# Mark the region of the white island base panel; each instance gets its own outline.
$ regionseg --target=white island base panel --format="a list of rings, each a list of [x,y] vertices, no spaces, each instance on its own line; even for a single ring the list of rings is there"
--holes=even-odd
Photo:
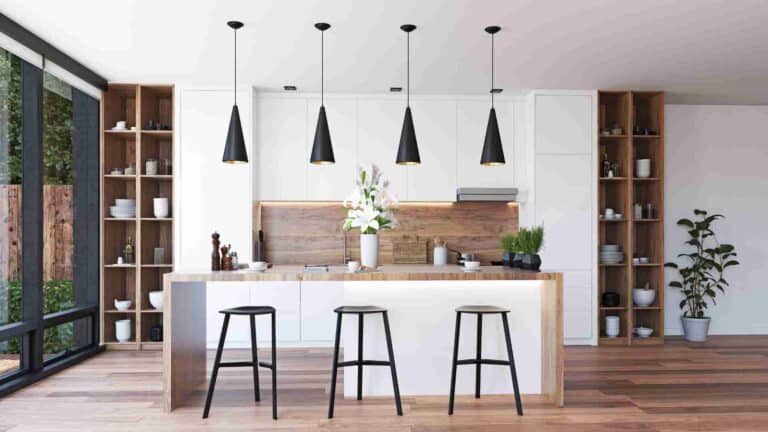
[[[384,281],[380,282],[344,282],[343,296],[345,305],[375,305],[388,309],[396,365],[401,395],[449,395],[456,313],[455,308],[464,305],[491,305],[510,309],[508,317],[520,389],[522,394],[540,394],[542,373],[541,360],[541,339],[542,331],[541,292],[543,281],[409,281],[395,282]],[[483,316],[482,347],[482,359],[508,360],[501,317],[498,313]],[[388,360],[382,314],[366,314],[364,324],[364,360]],[[481,393],[486,394],[512,394],[513,390],[510,370],[508,366],[483,365],[481,372]],[[392,396],[393,392],[390,370],[384,366],[368,366],[363,368],[363,395]],[[462,314],[459,344],[459,359],[472,359],[476,358],[477,320],[475,314]],[[357,360],[357,315],[344,314],[342,328],[342,342],[344,361]],[[456,394],[475,394],[475,365],[459,365],[457,371]],[[345,367],[344,372],[344,397],[355,397],[357,384],[357,367]]]

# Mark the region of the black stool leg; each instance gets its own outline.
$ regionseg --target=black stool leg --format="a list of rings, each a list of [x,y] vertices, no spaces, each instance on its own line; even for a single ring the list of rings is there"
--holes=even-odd
[[[480,398],[481,380],[481,370],[482,330],[482,314],[477,313],[477,330],[476,353],[476,373],[475,398]]]
[[[518,383],[513,353],[509,328],[507,314],[503,312],[502,319],[505,335],[506,344],[514,389],[517,414],[522,417],[523,412]]]
[[[203,419],[208,418],[211,404],[216,382],[217,376],[225,342],[230,315],[229,314],[225,314],[217,350],[215,358],[211,377],[208,390],[203,415]]]
[[[274,420],[277,420],[277,372],[276,349],[276,313],[272,312],[271,315],[271,344],[272,378],[272,401],[273,405],[272,414]]]
[[[330,397],[328,415],[329,419],[333,418],[335,398],[338,367],[338,361],[340,338],[342,319],[342,314],[337,312],[337,319],[334,349],[332,364],[332,374],[330,392]]]
[[[454,403],[455,387],[458,357],[459,339],[460,330],[461,314],[460,312],[456,312],[455,336],[454,343],[450,389],[449,396],[449,405],[448,414],[453,415]]]
[[[397,411],[398,416],[402,416],[402,411],[400,394],[396,371],[395,362],[391,337],[391,334],[388,317],[388,313],[384,310],[383,314],[383,318],[390,365]]]
[[[257,347],[257,343],[255,321],[255,316],[250,314],[251,347],[252,351],[253,372],[254,388],[254,393],[255,401],[258,402],[260,401],[259,368],[258,362]]]
[[[362,400],[363,369],[363,334],[364,314],[360,313],[358,316],[358,356],[357,379],[357,400]]]

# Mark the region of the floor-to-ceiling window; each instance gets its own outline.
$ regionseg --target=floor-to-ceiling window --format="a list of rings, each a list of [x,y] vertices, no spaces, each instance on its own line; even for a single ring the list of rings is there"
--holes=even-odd
[[[0,395],[33,381],[90,355],[98,349],[99,243],[98,211],[99,127],[99,101],[53,75],[0,48]]]

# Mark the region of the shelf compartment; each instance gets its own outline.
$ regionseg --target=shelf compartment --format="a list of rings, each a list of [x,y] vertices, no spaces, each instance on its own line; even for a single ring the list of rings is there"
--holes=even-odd
[[[152,327],[157,326],[162,326],[163,322],[163,318],[162,314],[150,313],[142,314],[140,318],[141,320],[141,339],[141,343],[154,342],[150,340],[150,332]]]
[[[638,267],[644,266],[657,265],[662,262],[664,258],[663,253],[663,232],[664,226],[661,224],[637,224],[632,227],[633,235],[633,240],[632,249],[634,257],[649,257],[649,264],[632,264]]]
[[[600,214],[604,214],[606,208],[612,208],[615,213],[620,213],[625,217],[629,217],[627,212],[630,210],[629,204],[627,199],[628,193],[628,187],[626,182],[618,181],[609,181],[605,182],[601,182],[598,186],[598,201],[599,205],[598,210]]]
[[[632,91],[633,113],[633,126],[638,126],[642,128],[650,128],[655,131],[658,135],[662,136],[664,128],[664,93],[659,91]],[[649,136],[647,135],[638,135],[641,136]]]
[[[663,334],[663,310],[659,309],[638,309],[632,311],[633,315],[633,327],[646,327],[654,329],[651,337],[657,337]],[[633,342],[644,339],[633,335]]]
[[[141,146],[141,163],[140,172],[143,178],[171,179],[173,159],[173,153],[172,134],[145,134],[142,135]],[[158,168],[157,175],[147,175],[146,170],[146,160],[151,158],[158,161]],[[164,164],[160,162],[167,161],[167,164],[170,165],[170,172],[165,172],[163,168]]]
[[[143,85],[140,87],[141,97],[140,115],[141,121],[142,133],[153,132],[147,128],[149,121],[158,122],[163,125],[168,127],[172,127],[173,121],[173,86],[159,85],[155,86],[149,85]],[[169,134],[173,131],[167,130],[160,130],[161,133]]]
[[[617,125],[623,129],[621,136],[630,134],[629,125],[630,96],[629,92],[623,91],[612,92],[610,91],[601,91],[599,94],[599,110],[598,127],[600,132],[605,128],[612,128]]]
[[[172,271],[172,268],[150,267],[141,267],[141,292],[140,305],[142,313],[159,313],[151,305],[149,301],[149,292],[154,291],[163,291],[163,275]]]
[[[173,265],[173,248],[172,246],[173,234],[172,224],[168,223],[143,223],[141,231],[141,267],[158,265],[163,266]],[[156,263],[154,260],[155,248],[164,248],[164,261]]]
[[[104,334],[103,336],[105,343],[116,344],[122,345],[126,347],[131,346],[135,347],[137,324],[136,314],[130,314],[127,319],[131,319],[132,328],[130,341],[126,342],[118,342],[116,338],[116,332],[115,323],[119,320],[126,319],[126,316],[118,314],[104,314]]]
[[[620,340],[624,342],[615,342],[618,344],[628,344],[628,310],[599,310],[599,332],[601,343],[603,339],[614,340]],[[619,316],[620,327],[620,331],[618,336],[614,338],[607,337],[605,331],[605,317],[611,315]]]
[[[112,221],[104,224],[103,233],[104,240],[103,253],[103,262],[105,267],[110,267],[117,266],[116,262],[118,257],[122,256],[123,248],[130,236],[135,247],[136,243],[136,224],[135,220],[121,220],[119,221]],[[133,252],[136,256],[136,251]]]
[[[126,121],[128,128],[136,126],[137,116],[137,98],[138,86],[134,84],[110,84],[108,91],[103,93],[103,116],[105,133],[110,134],[109,129],[115,126],[117,121]],[[133,131],[121,132],[126,134],[130,133],[135,134]]]
[[[154,206],[153,199],[161,197],[168,198],[169,204],[169,214],[166,218],[172,218],[173,212],[172,201],[172,182],[162,181],[154,181],[150,179],[141,178],[141,203],[140,205],[141,219],[151,218],[155,218],[154,211]]]

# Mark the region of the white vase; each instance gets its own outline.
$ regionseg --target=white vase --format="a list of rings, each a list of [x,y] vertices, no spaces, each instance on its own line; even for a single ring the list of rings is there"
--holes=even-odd
[[[123,319],[115,322],[115,330],[116,338],[118,342],[128,342],[131,338],[132,328],[131,319]]]
[[[375,270],[378,266],[379,239],[377,234],[360,234],[360,248],[361,264],[363,267],[374,268]]]
[[[620,335],[620,317],[613,315],[609,315],[605,317],[605,332],[607,337],[614,338]]]
[[[153,198],[153,204],[154,216],[157,218],[164,218],[168,217],[169,213],[169,202],[168,198]]]

